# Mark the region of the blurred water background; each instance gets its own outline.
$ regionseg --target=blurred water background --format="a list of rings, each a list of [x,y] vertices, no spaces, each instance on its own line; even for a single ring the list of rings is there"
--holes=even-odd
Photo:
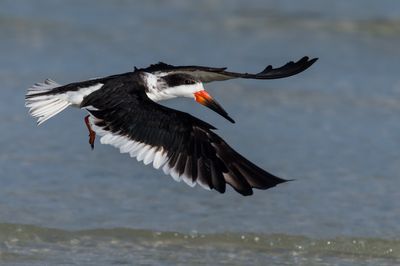
[[[400,265],[400,104],[400,2],[385,0],[290,1],[286,0],[166,1],[116,1],[0,0],[0,131],[0,265],[7,265],[292,265]],[[246,157],[278,176],[297,180],[266,191],[256,191],[252,197],[242,197],[230,189],[223,195],[178,183],[149,167],[145,167],[113,148],[97,143],[94,151],[90,151],[82,110],[68,110],[38,128],[24,106],[24,94],[30,85],[48,78],[64,83],[129,71],[135,66],[142,67],[160,61],[180,65],[228,66],[230,70],[254,72],[262,70],[268,64],[278,66],[306,55],[321,58],[314,66],[305,72],[287,79],[268,81],[237,80],[205,85],[238,123],[232,124],[190,100],[178,99],[164,104],[191,113],[217,126],[219,135]]]

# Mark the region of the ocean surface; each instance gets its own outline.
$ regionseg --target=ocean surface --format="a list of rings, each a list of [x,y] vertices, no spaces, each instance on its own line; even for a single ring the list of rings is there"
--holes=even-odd
[[[400,265],[400,2],[385,0],[290,1],[286,0],[206,1],[126,1],[0,0],[0,265]],[[97,142],[94,151],[89,148],[83,110],[69,109],[38,128],[24,106],[24,95],[28,87],[47,78],[66,83],[128,71],[160,61],[178,65],[193,64],[228,68],[233,71],[256,72],[270,64],[278,66],[305,56],[319,57],[319,61],[304,73],[286,79],[266,81],[238,80],[206,84],[207,89],[238,123],[232,124],[189,99],[177,99],[163,104],[190,113],[216,126],[218,134],[244,156],[275,175],[296,180],[265,191],[256,191],[252,197],[243,197],[229,188],[225,194],[189,187],[120,153],[117,149]]]

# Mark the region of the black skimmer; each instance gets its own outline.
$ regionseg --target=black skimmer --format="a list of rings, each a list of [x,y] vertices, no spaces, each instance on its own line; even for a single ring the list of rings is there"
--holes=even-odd
[[[161,62],[142,69],[135,69],[131,72],[62,85],[48,79],[43,83],[38,83],[29,89],[26,95],[26,106],[33,117],[37,118],[39,125],[60,112],[69,106],[85,109],[89,114],[85,119],[89,132],[89,142],[93,149],[95,134],[102,136],[99,142],[119,148],[121,153],[126,153],[147,165],[151,163],[157,169],[161,169],[178,181],[182,180],[190,186],[199,185],[209,190],[214,189],[224,194],[227,183],[242,195],[252,195],[253,188],[267,189],[286,181],[267,172],[249,161],[231,148],[223,139],[212,131],[217,128],[186,113],[163,106],[155,102],[176,97],[189,97],[217,112],[230,121],[234,122],[223,108],[204,90],[203,83],[239,78],[254,79],[274,79],[287,77],[300,73],[312,65],[317,60],[304,57],[296,62],[290,62],[279,68],[267,67],[260,73],[254,74],[229,72],[224,68],[217,68],[197,66],[173,66]]]

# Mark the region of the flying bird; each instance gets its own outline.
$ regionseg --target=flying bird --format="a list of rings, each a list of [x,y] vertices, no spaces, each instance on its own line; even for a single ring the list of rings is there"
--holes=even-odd
[[[269,65],[262,71],[256,74],[230,72],[223,68],[196,66],[174,66],[160,62],[141,69],[136,68],[131,72],[62,85],[48,79],[41,83],[37,83],[27,90],[25,106],[29,108],[29,113],[36,118],[39,125],[70,106],[86,110],[88,114],[84,119],[89,132],[89,142],[93,150],[96,135],[101,136],[100,143],[109,144],[119,149],[121,153],[126,153],[147,165],[152,164],[155,169],[162,169],[164,173],[172,176],[175,181],[183,181],[191,186],[199,185],[208,190],[214,189],[221,193],[225,193],[227,183],[242,195],[253,195],[253,188],[267,189],[287,181],[271,174],[252,163],[230,147],[225,141],[214,132],[215,127],[189,114],[160,105],[158,101],[179,97],[191,98],[216,112],[234,124],[234,121],[222,107],[204,88],[203,83],[239,78],[250,79],[275,79],[288,77],[299,73],[310,67],[317,60],[304,57],[296,62],[290,62],[278,68]]]

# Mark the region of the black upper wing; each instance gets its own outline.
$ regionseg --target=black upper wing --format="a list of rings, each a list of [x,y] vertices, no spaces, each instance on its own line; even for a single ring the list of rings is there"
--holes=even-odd
[[[298,74],[311,66],[318,58],[310,59],[306,56],[295,62],[291,61],[280,67],[275,68],[270,65],[268,66],[262,71],[256,74],[230,72],[225,70],[228,68],[218,68],[199,66],[175,66],[163,63],[154,64],[146,68],[138,69],[135,68],[135,71],[143,71],[155,74],[160,74],[173,72],[176,73],[184,73],[192,75],[197,79],[205,83],[215,81],[219,81],[237,78],[256,79],[276,79],[283,78]]]
[[[158,161],[156,168],[162,167],[165,172],[190,183],[198,183],[206,188],[215,189],[221,193],[225,192],[226,183],[232,186],[235,190],[244,195],[252,195],[252,188],[267,189],[285,181],[263,170],[246,159],[235,151],[222,139],[212,131],[214,127],[186,113],[171,109],[158,104],[148,99],[144,91],[132,89],[136,84],[121,84],[117,86],[119,90],[110,90],[110,95],[105,95],[106,90],[95,92],[87,97],[81,107],[92,106],[99,110],[90,111],[94,118],[95,127],[99,128],[103,135],[111,136],[109,143],[127,152],[138,143],[143,144],[147,147],[147,163],[161,156],[166,158],[160,166]],[[141,156],[136,153],[132,152],[130,156]],[[142,154],[142,159],[146,157]]]

